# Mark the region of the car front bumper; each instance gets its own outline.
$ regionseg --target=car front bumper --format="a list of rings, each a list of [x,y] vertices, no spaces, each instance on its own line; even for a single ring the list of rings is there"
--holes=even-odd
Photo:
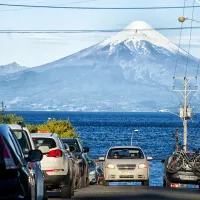
[[[141,169],[127,170],[110,169],[105,169],[104,176],[105,180],[108,181],[133,181],[138,182],[142,181],[149,180],[148,170],[146,167],[145,169]]]

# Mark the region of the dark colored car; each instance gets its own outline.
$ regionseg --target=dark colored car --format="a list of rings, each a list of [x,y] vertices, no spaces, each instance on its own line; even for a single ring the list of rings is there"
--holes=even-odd
[[[192,184],[199,185],[200,187],[200,173],[196,172],[191,168],[188,165],[187,168],[183,170],[183,169],[178,170],[178,172],[174,173],[169,173],[165,168],[164,172],[163,185],[165,187],[171,187],[174,183],[187,184]],[[186,153],[188,157],[193,156],[194,152],[186,152]],[[163,162],[165,162],[164,160]]]
[[[73,181],[74,187],[76,190],[79,181],[81,177],[81,173],[79,165],[79,162],[77,158],[74,153],[75,149],[76,148],[72,146],[68,147],[70,146],[66,143],[64,143],[64,146],[66,150],[66,155],[67,153],[69,160],[70,170],[71,172],[69,173],[73,176],[71,177]]]
[[[30,200],[35,199],[36,192],[35,183],[35,178],[28,165],[28,162],[36,162],[42,160],[42,155],[41,151],[37,150],[33,150],[29,151],[29,155],[25,159],[25,157],[15,135],[10,128],[6,125],[0,125],[0,182],[0,199],[15,199],[15,200],[19,199]]]
[[[83,188],[89,186],[89,164],[87,158],[87,153],[89,152],[89,148],[87,147],[83,147],[79,139],[77,138],[65,138],[61,140],[64,142],[62,143],[66,143],[70,146],[68,147],[72,146],[76,148],[75,149],[74,153],[76,157],[78,160],[81,175],[78,185],[77,183],[77,188]]]
[[[35,150],[34,145],[32,140],[31,135],[29,131],[24,125],[25,124],[18,125],[20,124],[10,124],[7,126],[9,126],[15,135],[19,143],[23,153],[26,158],[30,152],[28,151]],[[32,170],[36,179],[36,199],[39,200],[46,200],[48,199],[46,189],[43,178],[44,175],[42,171],[40,162],[29,162],[28,164],[29,166]]]

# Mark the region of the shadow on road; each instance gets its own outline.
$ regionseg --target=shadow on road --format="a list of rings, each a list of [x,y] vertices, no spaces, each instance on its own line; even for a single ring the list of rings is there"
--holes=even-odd
[[[80,200],[200,200],[200,191],[196,189],[186,189],[180,188],[182,189],[173,188],[151,187],[138,187],[133,186],[135,187],[124,186],[126,187],[118,186],[111,186],[107,187],[99,186],[101,187],[96,186],[92,186],[92,187],[82,189],[76,192],[74,197],[71,199]],[[57,198],[59,197],[55,195],[56,199]],[[52,198],[52,200],[55,200],[55,198]]]

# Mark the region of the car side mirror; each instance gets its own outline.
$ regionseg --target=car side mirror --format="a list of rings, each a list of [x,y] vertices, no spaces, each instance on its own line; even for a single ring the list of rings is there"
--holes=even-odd
[[[71,152],[75,152],[76,151],[76,147],[72,145],[69,146],[69,151]]]
[[[47,154],[51,151],[50,150],[48,146],[41,146],[38,148],[42,153],[43,154]]]
[[[88,153],[89,152],[89,148],[88,147],[84,147],[83,149],[83,153]]]
[[[152,161],[153,159],[153,157],[147,157],[147,161]]]
[[[34,162],[41,161],[43,157],[43,155],[41,151],[39,150],[31,150],[30,149],[29,154],[27,158],[27,161],[30,162]]]
[[[105,161],[105,158],[103,157],[99,157],[99,161]]]

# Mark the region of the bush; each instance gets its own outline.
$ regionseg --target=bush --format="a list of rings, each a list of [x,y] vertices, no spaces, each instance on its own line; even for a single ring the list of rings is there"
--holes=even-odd
[[[19,122],[19,121],[23,121],[23,117],[19,116],[16,116],[16,114],[1,114],[0,117],[0,123],[3,124],[3,123],[8,124],[15,124]]]
[[[31,133],[43,132],[56,133],[62,138],[75,137],[77,137],[77,133],[72,126],[72,124],[67,120],[58,120],[54,119],[49,121],[48,122],[43,124],[37,125],[26,124],[27,127]],[[19,116],[16,116],[16,114],[5,114],[4,110],[3,108],[0,112],[0,124],[16,124],[21,121],[23,121],[23,117]]]
[[[48,123],[37,125],[32,125],[28,124],[27,126],[30,132],[32,133],[36,133],[38,132],[43,133],[47,132],[52,133],[56,133],[62,138],[77,137],[77,133],[73,128],[71,124],[68,120],[59,120],[53,119],[53,120],[46,122]]]

